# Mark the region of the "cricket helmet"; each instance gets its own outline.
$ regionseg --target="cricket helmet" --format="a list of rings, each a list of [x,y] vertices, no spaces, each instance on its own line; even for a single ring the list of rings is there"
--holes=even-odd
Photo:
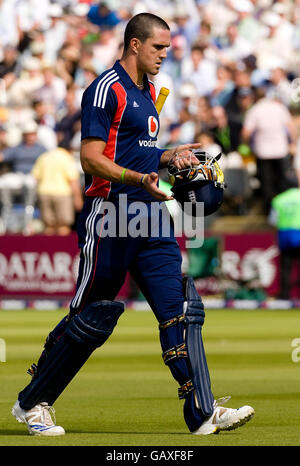
[[[174,197],[183,208],[185,203],[190,203],[191,209],[187,210],[192,216],[197,216],[197,203],[203,202],[204,206],[204,215],[207,216],[218,210],[223,201],[223,192],[225,187],[224,175],[217,161],[221,158],[221,153],[214,157],[203,151],[197,150],[193,150],[194,155],[199,159],[199,165],[185,168],[179,169],[173,165],[168,165],[169,180],[173,187],[171,189]]]

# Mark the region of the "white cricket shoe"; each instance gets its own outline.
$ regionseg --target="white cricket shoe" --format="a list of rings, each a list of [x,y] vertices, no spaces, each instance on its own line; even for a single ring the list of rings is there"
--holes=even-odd
[[[21,423],[25,423],[31,435],[46,436],[57,436],[65,434],[65,430],[60,426],[55,425],[55,412],[53,407],[48,405],[45,401],[37,405],[30,410],[26,411],[20,407],[19,401],[17,401],[12,409],[12,415]],[[52,414],[54,418],[54,423],[52,419],[51,414]]]
[[[214,412],[197,430],[192,433],[195,435],[207,435],[212,433],[217,434],[221,431],[228,430],[233,430],[243,425],[247,422],[251,420],[255,412],[253,408],[249,406],[244,406],[238,409],[226,408],[219,406],[219,401],[214,401]],[[219,400],[225,403],[231,397],[226,397]]]

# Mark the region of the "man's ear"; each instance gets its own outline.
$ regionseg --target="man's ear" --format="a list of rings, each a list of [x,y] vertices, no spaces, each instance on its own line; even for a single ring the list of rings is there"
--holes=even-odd
[[[135,38],[132,38],[130,42],[131,50],[136,54],[137,54],[141,43],[139,39]]]

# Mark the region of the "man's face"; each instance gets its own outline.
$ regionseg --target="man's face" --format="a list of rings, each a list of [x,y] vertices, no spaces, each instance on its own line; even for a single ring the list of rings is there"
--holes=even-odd
[[[148,73],[154,75],[158,74],[162,62],[167,56],[167,49],[170,45],[170,30],[154,27],[153,30],[152,36],[142,43],[143,42],[138,41],[137,54],[138,66],[144,73]]]
[[[191,52],[191,59],[195,69],[198,67],[203,59],[203,53],[199,50],[196,49]]]
[[[24,136],[24,141],[26,145],[34,145],[37,141],[37,133],[35,132],[31,132],[29,133],[25,133]]]

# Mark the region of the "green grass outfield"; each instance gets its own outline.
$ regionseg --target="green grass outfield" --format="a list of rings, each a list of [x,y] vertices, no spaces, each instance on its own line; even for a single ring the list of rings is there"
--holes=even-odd
[[[256,412],[252,421],[239,429],[210,436],[193,436],[187,431],[182,414],[183,401],[177,399],[177,384],[171,377],[168,369],[162,361],[156,322],[151,312],[136,312],[128,310],[121,317],[119,323],[112,336],[103,347],[97,350],[55,404],[57,421],[68,433],[62,437],[43,438],[28,436],[26,427],[15,420],[10,413],[18,392],[31,380],[25,372],[30,364],[37,361],[46,335],[65,314],[63,310],[44,312],[27,310],[23,311],[0,311],[0,337],[6,341],[6,362],[0,362],[0,446],[42,445],[75,446],[253,446],[300,446],[300,364],[292,360],[292,340],[300,337],[300,310],[267,311],[207,310],[204,331],[204,336],[213,389],[216,398],[230,394],[232,398],[226,406],[237,407],[244,404],[251,404]]]

